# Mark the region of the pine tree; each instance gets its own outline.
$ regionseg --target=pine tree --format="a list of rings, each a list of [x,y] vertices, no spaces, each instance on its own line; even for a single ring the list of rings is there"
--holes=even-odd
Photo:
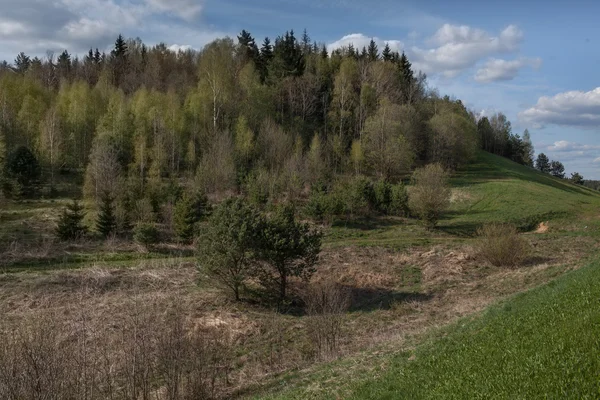
[[[64,209],[60,217],[56,230],[57,236],[62,240],[72,240],[82,238],[87,232],[87,228],[82,224],[85,214],[82,206],[75,200]]]
[[[242,58],[244,62],[252,61],[258,65],[260,53],[254,39],[250,33],[243,29],[237,37],[240,48]]]
[[[367,49],[368,55],[368,57],[369,61],[373,62],[378,60],[379,56],[378,47],[373,39],[372,38]]]
[[[208,200],[204,194],[196,194],[194,197],[186,194],[176,203],[174,217],[176,235],[182,242],[189,243],[193,239],[194,235],[195,226],[207,213]]]
[[[534,161],[534,149],[529,131],[526,128],[523,134],[523,157],[524,165],[528,166],[533,167]]]
[[[564,166],[561,162],[557,161],[552,161],[550,164],[550,172],[552,176],[563,179],[565,175],[564,172],[565,169]]]
[[[392,59],[392,54],[391,49],[388,43],[386,43],[386,44],[383,51],[382,52],[382,57],[384,61],[391,61]]]
[[[22,52],[17,55],[17,56],[14,63],[15,65],[15,71],[19,73],[23,74],[28,71],[31,65],[31,58],[24,53]]]
[[[71,56],[66,49],[59,56],[57,60],[57,68],[60,79],[68,79],[72,68]]]
[[[259,56],[258,69],[260,74],[261,80],[264,83],[268,75],[268,69],[271,62],[273,58],[273,47],[269,38],[266,36],[261,47]]]
[[[124,75],[126,75],[128,63],[128,59],[127,55],[128,51],[128,47],[125,40],[120,33],[115,43],[114,48],[111,53],[111,59],[113,70],[113,77],[115,86],[119,86],[121,82]]]
[[[583,185],[585,182],[583,176],[577,172],[571,174],[571,180],[574,184]]]
[[[536,161],[536,168],[540,171],[544,173],[549,173],[550,171],[550,162],[548,158],[544,153],[540,153],[537,158]]]
[[[116,232],[117,223],[114,211],[113,202],[113,198],[106,192],[102,197],[101,204],[96,223],[97,232],[101,234],[105,238]]]

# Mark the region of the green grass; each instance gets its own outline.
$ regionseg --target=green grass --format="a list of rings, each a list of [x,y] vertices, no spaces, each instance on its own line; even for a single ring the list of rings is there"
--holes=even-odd
[[[476,161],[465,169],[456,173],[452,180],[456,197],[462,200],[454,203],[447,218],[441,222],[440,228],[451,234],[470,235],[482,224],[490,222],[510,222],[525,230],[530,230],[543,221],[572,217],[600,207],[600,193],[539,172],[535,169],[519,165],[507,159],[484,152],[479,152]]]
[[[301,388],[273,397],[282,399],[319,398],[336,398],[359,399],[475,399],[491,398],[508,399],[553,398],[595,399],[600,397],[600,261],[563,276],[547,285],[516,296],[490,309],[477,318],[462,321],[435,334],[434,338],[417,347],[412,354],[402,353],[382,363],[388,367],[376,374],[376,378],[366,381],[363,375],[346,380],[346,387],[316,394]]]

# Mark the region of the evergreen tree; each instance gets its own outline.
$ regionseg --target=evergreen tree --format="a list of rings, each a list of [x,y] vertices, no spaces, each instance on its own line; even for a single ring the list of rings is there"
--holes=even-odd
[[[101,199],[101,203],[100,208],[96,222],[96,230],[102,237],[106,238],[115,233],[116,232],[117,224],[113,204],[113,199],[109,193],[104,193]]]
[[[534,161],[534,149],[529,131],[526,128],[523,134],[523,155],[522,157],[525,165],[533,167]]]
[[[260,50],[259,61],[257,67],[259,71],[261,79],[261,83],[265,81],[268,75],[268,69],[271,62],[273,58],[273,47],[269,38],[266,36]]]
[[[71,60],[71,56],[66,49],[59,56],[57,60],[57,69],[59,78],[64,79],[69,79],[71,71],[72,65]]]
[[[548,158],[544,153],[540,153],[537,158],[536,160],[535,167],[540,171],[544,173],[549,173],[550,171],[550,162]]]
[[[8,156],[5,166],[5,173],[7,177],[13,181],[12,184],[5,182],[5,190],[6,194],[20,196],[30,196],[35,192],[36,186],[41,175],[41,169],[38,160],[30,150],[26,147],[20,146]]]
[[[252,61],[256,64],[260,63],[259,62],[260,53],[255,41],[251,34],[245,30],[242,30],[240,34],[237,37],[241,53],[241,56],[244,62]]]
[[[391,49],[388,43],[386,43],[386,44],[383,51],[382,52],[382,57],[384,61],[391,61],[392,59],[392,54]]]
[[[565,169],[564,166],[561,162],[557,161],[552,161],[550,164],[550,172],[552,176],[563,179],[565,175],[564,172]]]
[[[114,48],[111,53],[111,58],[113,77],[114,83],[116,87],[120,86],[122,79],[127,73],[128,61],[128,47],[125,40],[120,33],[115,43]]]
[[[577,172],[571,174],[571,181],[575,184],[582,185],[585,183],[584,180],[583,176]]]
[[[297,221],[293,206],[286,205],[279,208],[273,216],[265,221],[257,251],[259,259],[264,262],[263,269],[258,270],[258,276],[263,285],[277,294],[279,302],[285,301],[287,294],[287,289],[290,277],[297,277],[308,280],[315,271],[314,267],[318,259],[321,247],[322,234],[312,229],[308,224]]]
[[[175,230],[178,238],[185,243],[191,242],[194,236],[195,226],[203,217],[207,215],[208,199],[204,194],[199,193],[194,196],[186,194],[176,203],[174,215]]]
[[[17,55],[17,56],[14,63],[15,67],[15,71],[21,74],[23,74],[28,71],[31,65],[31,58],[24,53],[22,52]]]
[[[368,60],[372,62],[378,61],[379,57],[378,47],[373,39],[372,38],[367,49],[368,55]]]
[[[72,240],[82,238],[87,233],[87,229],[82,223],[85,216],[83,207],[75,200],[64,209],[60,217],[56,230],[57,236],[62,240]]]

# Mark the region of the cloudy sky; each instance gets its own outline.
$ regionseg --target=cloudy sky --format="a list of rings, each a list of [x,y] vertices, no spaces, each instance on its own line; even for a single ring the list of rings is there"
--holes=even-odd
[[[600,6],[592,1],[528,0],[507,0],[497,3],[470,0],[440,1],[359,0],[84,0],[0,0],[0,59],[13,60],[19,51],[42,56],[49,50],[82,53],[92,46],[107,50],[120,32],[129,37],[140,37],[148,44],[164,42],[172,46],[201,47],[216,37],[233,36],[243,29],[249,30],[260,43],[265,36],[273,37],[289,29],[301,32],[306,27],[311,37],[333,48],[350,43],[362,48],[373,37],[382,48],[386,41],[395,49],[405,51],[415,67],[428,74],[430,85],[438,88],[441,93],[461,98],[470,107],[482,113],[505,112],[513,124],[513,132],[520,133],[526,128],[530,129],[536,150],[564,162],[567,172],[580,171],[585,177],[600,179],[600,29],[597,22]]]

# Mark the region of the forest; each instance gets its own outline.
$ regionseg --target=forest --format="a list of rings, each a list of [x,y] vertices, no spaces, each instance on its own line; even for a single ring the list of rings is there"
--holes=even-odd
[[[299,40],[291,30],[271,41],[267,37],[259,47],[250,33],[243,30],[236,40],[226,38],[213,41],[201,51],[169,51],[164,43],[150,48],[138,40],[117,39],[110,55],[93,49],[81,60],[65,51],[55,58],[50,52],[43,60],[20,53],[12,65],[4,62],[0,73],[0,129],[4,164],[18,151],[30,153],[39,165],[39,177],[34,168],[30,180],[5,168],[4,192],[8,197],[27,195],[29,181],[46,182],[48,196],[56,191],[56,175],[85,171],[84,197],[96,204],[104,194],[114,199],[121,219],[143,201],[157,214],[170,199],[174,185],[201,191],[217,199],[236,192],[275,202],[284,199],[294,201],[309,196],[312,188],[326,186],[328,191],[335,182],[359,175],[395,183],[406,177],[414,167],[437,161],[451,170],[469,162],[478,147],[531,166],[534,152],[527,132],[521,137],[512,134],[510,123],[502,113],[480,120],[458,100],[442,97],[427,86],[426,76],[413,69],[405,54],[393,53],[388,46],[380,51],[374,42],[366,49],[342,48],[328,54],[325,45],[312,42],[306,31]]]

